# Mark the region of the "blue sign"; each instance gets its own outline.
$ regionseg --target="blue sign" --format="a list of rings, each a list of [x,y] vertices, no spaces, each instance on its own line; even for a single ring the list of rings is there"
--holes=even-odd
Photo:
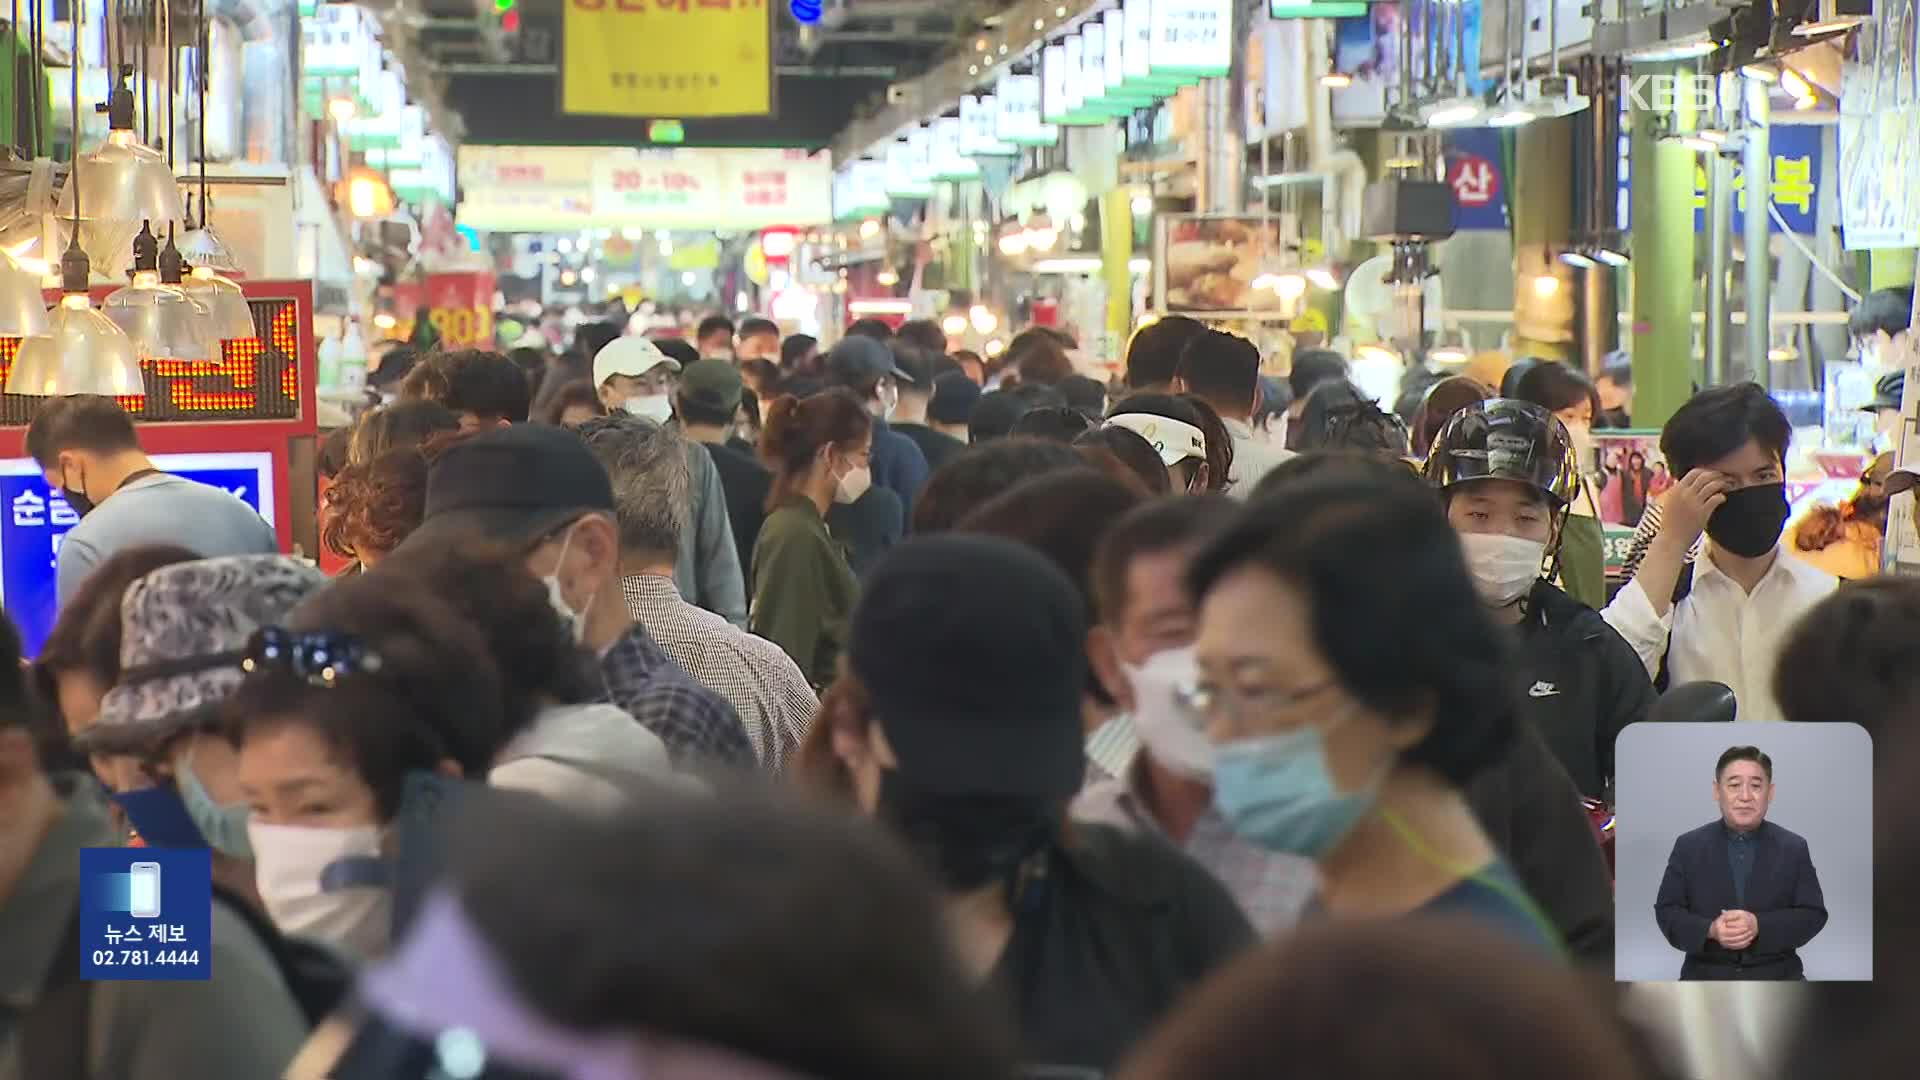
[[[1782,233],[1782,221],[1792,233],[1807,235],[1815,234],[1822,159],[1823,126],[1803,124],[1776,124],[1769,127],[1769,151],[1771,159],[1770,198],[1780,216],[1778,221],[1769,216],[1769,232]],[[1695,163],[1694,225],[1697,233],[1705,233],[1708,183],[1707,158],[1701,153]],[[1631,229],[1628,164],[1628,156],[1624,149],[1628,137],[1623,134],[1619,170],[1619,216],[1623,230]],[[1747,194],[1743,163],[1735,159],[1733,171],[1734,196],[1733,212],[1736,216],[1744,213]]]
[[[1456,230],[1505,230],[1509,227],[1500,133],[1491,129],[1463,129],[1453,133],[1451,145],[1446,154],[1446,181],[1453,192],[1455,207],[1454,223]]]
[[[80,975],[88,980],[209,980],[212,973],[211,909],[211,866],[209,849],[115,848],[82,848],[80,854]]]
[[[59,543],[80,518],[61,494],[46,484],[37,464],[29,459],[0,462],[0,582],[0,602],[20,633],[25,656],[36,656],[51,631],[58,615],[56,571]],[[221,454],[153,455],[155,466],[165,472],[228,490],[273,522],[272,455],[266,452],[240,452]]]

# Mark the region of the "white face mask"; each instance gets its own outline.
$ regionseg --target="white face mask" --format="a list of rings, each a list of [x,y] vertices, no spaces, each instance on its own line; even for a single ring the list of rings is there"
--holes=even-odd
[[[865,494],[871,486],[871,471],[869,466],[856,466],[840,478],[836,487],[835,501],[839,503],[853,503]]]
[[[267,913],[278,928],[289,935],[314,939],[339,947],[360,959],[374,958],[385,952],[391,935],[391,891],[383,885],[359,882],[385,880],[379,826],[362,826],[339,828],[272,825],[250,820],[247,828],[255,862],[256,884]]]
[[[563,541],[563,545],[554,565],[554,571],[546,575],[541,579],[547,591],[549,602],[567,628],[576,644],[583,643],[587,629],[585,612],[590,609],[595,596],[589,597],[583,609],[576,611],[566,599],[559,578],[558,573],[570,546],[573,529],[569,529]]]
[[[879,404],[879,410],[878,414],[882,419],[890,420],[897,408],[898,400],[898,389],[892,385],[883,383],[877,388],[877,396]]]
[[[624,401],[623,408],[630,414],[654,421],[664,425],[672,416],[671,398],[664,394],[630,396]]]
[[[1138,667],[1121,660],[1121,666],[1133,690],[1135,701],[1131,716],[1135,730],[1155,761],[1178,773],[1198,780],[1211,777],[1213,765],[1213,748],[1206,731],[1206,720],[1178,702],[1177,691],[1193,684],[1198,675],[1194,647],[1188,646],[1155,653]]]
[[[1517,601],[1529,591],[1536,580],[1540,578],[1546,555],[1546,545],[1542,542],[1501,534],[1463,533],[1460,538],[1476,588],[1485,604],[1495,607],[1505,607]]]

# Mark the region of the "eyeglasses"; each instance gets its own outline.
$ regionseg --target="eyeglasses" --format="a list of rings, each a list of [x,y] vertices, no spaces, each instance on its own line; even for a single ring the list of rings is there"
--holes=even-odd
[[[318,687],[331,688],[344,676],[377,672],[382,668],[381,658],[354,635],[324,631],[301,632],[271,627],[259,630],[252,637],[240,665],[244,672],[277,671],[292,675]]]
[[[1287,711],[1323,693],[1334,685],[1333,680],[1327,680],[1303,689],[1289,691],[1268,687],[1243,689],[1197,684],[1175,688],[1176,702],[1196,716],[1210,718],[1221,716],[1237,723],[1254,716],[1270,716]]]

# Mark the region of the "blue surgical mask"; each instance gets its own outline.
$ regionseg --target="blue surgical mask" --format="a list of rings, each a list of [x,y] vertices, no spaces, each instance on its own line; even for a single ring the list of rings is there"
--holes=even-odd
[[[175,785],[164,784],[112,794],[111,798],[120,807],[133,830],[146,845],[159,848],[199,848],[208,846],[185,806],[182,796]]]
[[[175,780],[187,815],[213,850],[237,858],[251,858],[253,854],[248,832],[249,807],[244,803],[222,805],[215,800],[193,771],[190,751],[175,767]]]
[[[1360,791],[1340,792],[1327,763],[1324,734],[1319,728],[1305,727],[1285,733],[1252,737],[1216,745],[1213,769],[1214,798],[1217,809],[1236,833],[1275,852],[1318,858],[1333,850],[1374,805],[1384,771]]]

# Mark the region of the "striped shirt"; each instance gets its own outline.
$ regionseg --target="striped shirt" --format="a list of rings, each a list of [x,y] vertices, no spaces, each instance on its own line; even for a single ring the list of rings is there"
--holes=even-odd
[[[1661,502],[1655,501],[1647,504],[1630,542],[1620,573],[1622,579],[1631,579],[1635,574],[1654,538],[1658,535],[1662,522]],[[1684,560],[1690,564],[1699,558],[1704,548],[1705,539],[1697,539]]]
[[[717,615],[686,602],[670,578],[652,576],[626,576],[621,583],[629,611],[667,655],[699,682],[727,701],[737,713],[763,770],[779,772],[797,749],[813,719],[819,703],[801,670],[778,645],[738,629]]]

